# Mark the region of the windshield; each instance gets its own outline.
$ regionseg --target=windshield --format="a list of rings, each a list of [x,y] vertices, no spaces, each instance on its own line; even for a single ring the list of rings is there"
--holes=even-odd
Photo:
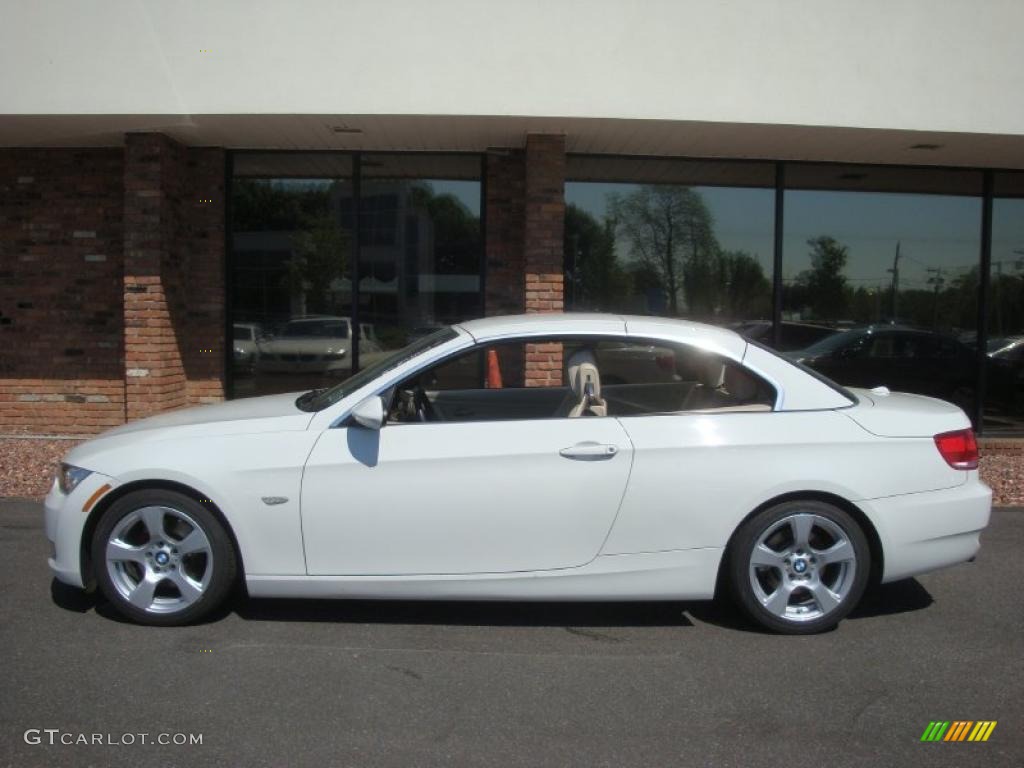
[[[342,382],[328,389],[308,392],[298,398],[295,405],[305,411],[319,411],[341,400],[385,373],[399,366],[426,351],[456,338],[458,334],[452,327],[446,327],[419,339],[368,367]]]
[[[234,325],[233,340],[253,340],[253,329],[246,326]]]
[[[856,340],[862,336],[863,332],[848,331],[840,331],[832,335],[826,337],[814,343],[802,350],[808,356],[817,356],[830,354]]]
[[[286,338],[312,337],[319,338],[348,338],[348,323],[341,321],[299,321],[297,322],[289,322],[285,327],[281,335]]]

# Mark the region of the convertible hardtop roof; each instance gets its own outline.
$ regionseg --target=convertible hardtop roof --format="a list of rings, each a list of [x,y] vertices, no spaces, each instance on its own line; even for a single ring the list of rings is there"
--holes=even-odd
[[[621,315],[605,313],[538,313],[489,317],[456,324],[478,340],[485,340],[524,334],[530,335],[543,333],[564,334],[594,334],[598,333],[659,336],[668,335],[683,338],[698,338],[741,354],[746,342],[739,334],[726,328],[685,320],[651,316]]]

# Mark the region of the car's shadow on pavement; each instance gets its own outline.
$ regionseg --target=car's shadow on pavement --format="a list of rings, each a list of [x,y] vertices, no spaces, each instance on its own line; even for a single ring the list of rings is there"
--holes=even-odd
[[[933,597],[917,579],[911,578],[886,584],[878,585],[868,589],[858,606],[850,614],[849,619],[867,618],[922,610],[928,608],[934,601]]]
[[[664,602],[542,602],[426,601],[259,599],[239,597],[233,606],[235,614],[247,621],[335,622],[353,624],[430,624],[456,626],[535,627],[544,626],[567,627],[693,626],[679,602]]]
[[[298,622],[364,624],[429,624],[459,626],[534,627],[693,627],[693,620],[727,629],[748,632],[763,631],[749,622],[727,598],[697,602],[562,602],[338,600],[322,599],[255,599],[240,593],[201,623],[217,622],[234,613],[247,622]],[[914,578],[870,588],[859,605],[846,620],[852,620],[924,610],[934,602],[929,592]],[[120,622],[128,622],[102,596],[73,588],[53,580],[50,593],[54,604],[67,611],[83,613],[93,610],[105,618]]]

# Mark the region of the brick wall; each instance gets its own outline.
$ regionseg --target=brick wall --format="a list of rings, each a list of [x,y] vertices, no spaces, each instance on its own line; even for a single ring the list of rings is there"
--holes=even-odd
[[[564,262],[563,245],[564,219],[565,141],[563,135],[531,135],[527,137],[525,160],[523,269],[525,312],[562,312],[564,307]],[[526,386],[559,386],[563,384],[563,353],[560,344],[527,345]]]
[[[123,154],[119,149],[83,150],[10,150],[0,150],[0,433],[73,434],[94,433],[123,422],[125,389],[122,365],[122,246]]]
[[[520,150],[492,150],[486,156],[486,186],[485,213],[486,221],[485,244],[487,273],[485,279],[485,314],[489,316],[524,312],[525,305],[525,285],[523,280],[525,219],[525,153]]]
[[[124,149],[80,150],[0,150],[0,433],[88,434],[169,408],[224,398],[224,150],[187,148],[159,134],[127,135]]]
[[[224,396],[223,370],[224,348],[224,159],[222,150],[188,149],[161,134],[131,134],[126,137],[124,181],[125,193],[125,367],[127,418],[131,420],[186,405],[219,400]]]
[[[186,265],[186,281],[188,288],[188,304],[185,310],[183,356],[189,405],[221,401],[225,396],[224,362],[225,350],[225,284],[224,280],[226,209],[225,151],[218,148],[189,149],[188,164],[188,184],[181,199],[187,215],[182,237],[179,242],[178,258]]]

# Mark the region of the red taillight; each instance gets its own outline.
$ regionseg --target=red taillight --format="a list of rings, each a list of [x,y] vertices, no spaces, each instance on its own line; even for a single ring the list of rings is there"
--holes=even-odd
[[[966,429],[936,435],[934,439],[939,452],[948,464],[955,469],[965,470],[978,468],[978,462],[979,454],[976,439],[972,429]]]

